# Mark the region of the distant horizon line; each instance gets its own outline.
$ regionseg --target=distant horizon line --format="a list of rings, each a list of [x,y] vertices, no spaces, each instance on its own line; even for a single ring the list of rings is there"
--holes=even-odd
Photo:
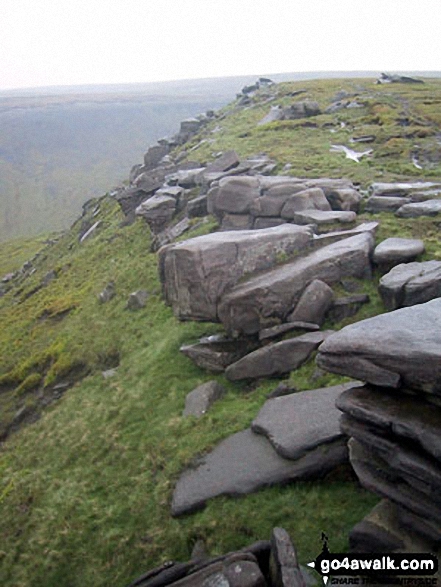
[[[389,70],[385,69],[381,71],[377,70],[323,70],[301,71],[270,73],[262,73],[213,76],[208,76],[192,78],[182,78],[163,80],[136,82],[107,82],[68,84],[54,85],[28,86],[0,89],[0,95],[7,95],[16,94],[22,92],[28,94],[52,91],[59,93],[68,92],[75,88],[86,92],[94,88],[126,88],[136,86],[140,87],[155,86],[164,86],[175,84],[194,82],[213,82],[213,81],[256,78],[263,77],[278,77],[295,76],[300,81],[303,79],[317,79],[317,76],[332,77],[336,77],[342,74],[349,77],[374,77],[380,75],[382,72],[394,74],[413,75],[432,77],[441,77],[441,71],[433,70]]]

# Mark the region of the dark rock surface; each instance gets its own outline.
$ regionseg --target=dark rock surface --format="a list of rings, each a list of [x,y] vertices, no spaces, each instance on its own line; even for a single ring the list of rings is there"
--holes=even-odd
[[[380,279],[379,286],[379,291],[384,303],[385,307],[389,310],[420,304],[441,296],[441,261],[436,261],[432,261],[407,263],[398,265]]]
[[[317,358],[317,364],[327,370],[359,379],[381,386],[392,387],[404,386],[421,392],[441,394],[441,298],[426,303],[398,310],[370,318],[348,326],[331,336],[321,345]]]
[[[294,310],[288,317],[289,322],[301,321],[318,324],[320,327],[323,323],[327,312],[333,304],[334,296],[332,289],[327,284],[315,278],[304,290]]]
[[[339,423],[341,414],[335,404],[337,399],[343,391],[362,385],[358,382],[351,382],[342,385],[293,393],[289,395],[268,400],[252,423],[251,429],[256,433],[265,435],[279,455],[288,459],[297,459],[318,446],[343,438]]]
[[[225,372],[227,378],[232,381],[277,376],[285,374],[296,369],[303,364],[318,347],[331,333],[331,331],[321,332],[319,331],[306,334],[290,339],[267,345],[247,355],[227,368]]]
[[[216,381],[209,381],[197,387],[187,395],[183,415],[185,417],[191,416],[200,417],[204,415],[212,405],[224,395],[226,391],[222,385]]]
[[[207,500],[222,495],[238,496],[253,492],[260,488],[276,484],[323,477],[337,466],[345,462],[347,458],[346,442],[339,441],[319,447],[296,461],[287,460],[279,456],[265,437],[253,433],[249,428],[224,440],[198,464],[185,471],[178,481],[173,495],[172,514],[176,516],[191,512],[203,507]]]
[[[304,211],[311,212],[314,210],[325,212],[330,212],[331,208],[322,189],[311,187],[289,196],[286,200],[280,213],[283,219],[295,219],[297,213]]]
[[[305,287],[316,278],[330,285],[346,277],[368,277],[370,273],[370,255],[373,248],[373,237],[368,233],[363,233],[326,246],[269,271],[232,288],[222,299],[218,309],[218,315],[228,332],[252,334],[285,320],[297,303]]]
[[[176,210],[176,200],[174,197],[163,195],[155,195],[150,198],[139,205],[136,209],[136,215],[144,218],[154,233],[158,233],[165,228],[166,224],[170,222]]]

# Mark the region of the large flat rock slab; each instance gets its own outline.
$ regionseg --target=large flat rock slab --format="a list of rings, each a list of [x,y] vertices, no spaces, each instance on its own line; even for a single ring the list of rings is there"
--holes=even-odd
[[[340,428],[340,420],[341,414],[336,405],[336,401],[345,390],[351,389],[361,384],[357,381],[336,386],[294,393],[289,395],[268,400],[252,423],[251,428],[254,432],[265,435],[271,443],[278,454],[287,459],[297,459],[318,446],[343,438],[343,434]]]
[[[218,316],[228,332],[239,334],[253,334],[263,329],[284,321],[293,310],[300,298],[302,291],[316,278],[330,285],[346,277],[369,277],[371,272],[370,258],[374,242],[372,236],[368,231],[323,247],[274,269],[268,271],[234,287],[223,297],[218,309]]]
[[[433,261],[404,263],[396,266],[380,279],[379,287],[379,291],[384,303],[386,309],[390,310],[422,303],[429,301],[435,298],[441,297],[441,261],[431,260]]]
[[[245,275],[273,267],[277,262],[281,255],[294,255],[308,248],[313,240],[312,228],[289,225],[283,225],[257,231],[250,230],[214,233],[164,247],[159,253],[160,275],[166,302],[171,305],[176,316],[183,319],[217,321],[217,305],[222,295]]]
[[[290,339],[268,345],[254,351],[228,367],[225,372],[227,378],[232,381],[277,376],[285,374],[296,369],[302,365],[318,347],[332,331],[317,331],[298,336]]]
[[[339,465],[347,461],[347,453],[346,442],[340,440],[317,448],[299,459],[294,461],[282,458],[274,449],[266,438],[247,429],[224,440],[196,466],[191,467],[183,473],[176,485],[172,502],[172,514],[176,516],[191,512],[202,508],[209,499],[222,495],[237,496],[253,492],[261,488],[277,484],[283,484],[297,480],[313,479],[322,477]]]
[[[317,364],[324,369],[381,386],[396,388],[401,386],[427,393],[441,394],[441,298],[429,302],[383,314],[348,326],[327,338],[320,348],[317,357]]]

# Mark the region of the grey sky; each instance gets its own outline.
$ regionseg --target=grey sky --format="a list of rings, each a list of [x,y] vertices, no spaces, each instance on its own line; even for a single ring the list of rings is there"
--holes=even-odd
[[[0,89],[40,86],[98,83],[124,83],[232,75],[273,73],[289,71],[358,70],[441,70],[441,0],[126,0],[0,0],[1,18],[0,51]]]

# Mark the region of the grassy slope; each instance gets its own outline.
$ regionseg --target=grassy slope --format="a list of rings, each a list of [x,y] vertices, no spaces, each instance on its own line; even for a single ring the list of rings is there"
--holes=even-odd
[[[19,408],[39,409],[41,397],[50,399],[54,382],[70,380],[80,370],[91,374],[46,409],[42,419],[11,436],[0,451],[0,584],[11,587],[37,586],[58,587],[125,585],[130,579],[166,559],[188,559],[194,540],[203,537],[212,553],[223,552],[266,537],[274,525],[284,525],[296,540],[302,563],[317,555],[321,530],[327,532],[334,552],[347,547],[347,532],[378,500],[342,474],[321,482],[268,489],[240,499],[215,499],[203,512],[177,520],[170,518],[169,507],[173,485],[183,467],[193,458],[233,432],[243,429],[253,419],[275,382],[262,382],[255,390],[217,378],[228,387],[228,394],[201,420],[181,419],[186,394],[198,384],[212,378],[178,353],[179,347],[219,328],[211,324],[179,323],[161,300],[155,256],[149,252],[150,236],[141,221],[121,229],[121,212],[109,198],[100,201],[102,227],[88,242],[78,245],[79,222],[56,244],[43,250],[36,273],[17,290],[0,299],[0,373],[3,377],[0,399],[1,425],[12,419]],[[233,145],[244,155],[266,150],[283,163],[292,162],[294,174],[350,176],[364,183],[377,179],[382,165],[374,158],[357,165],[336,154],[328,154],[329,131],[274,123],[268,131],[253,125],[265,113],[269,105],[231,114],[220,123],[224,130],[214,134],[216,144],[200,146],[199,158],[209,158],[210,153]],[[428,247],[427,258],[441,258],[441,238],[434,220],[399,220],[390,215],[381,215],[380,239],[393,234],[423,236]],[[327,375],[313,382],[313,362],[291,374],[291,380],[300,390],[337,382],[337,377]],[[342,83],[331,81],[283,85],[283,92],[304,86],[325,105]],[[142,287],[152,293],[145,309],[133,313],[125,309],[128,293]],[[362,285],[372,300],[353,321],[382,311],[374,281]],[[117,296],[101,306],[95,297],[111,278],[115,281]],[[49,270],[57,268],[59,278],[26,299],[27,295]],[[394,166],[391,158],[383,177],[402,175],[402,153]],[[117,376],[104,381],[100,370],[119,361]],[[421,88],[399,87],[397,91],[419,98]],[[431,81],[430,95],[439,95],[440,84]],[[373,88],[386,94],[394,89]]]

